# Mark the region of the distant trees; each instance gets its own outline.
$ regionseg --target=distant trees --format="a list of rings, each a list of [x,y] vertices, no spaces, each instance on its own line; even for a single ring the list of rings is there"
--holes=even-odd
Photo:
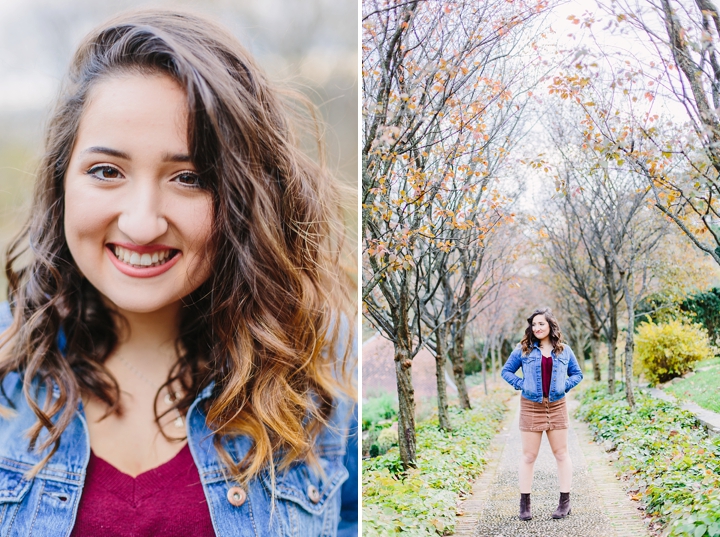
[[[631,380],[636,308],[639,301],[653,290],[652,280],[668,270],[655,251],[664,242],[665,258],[669,258],[667,222],[674,222],[692,243],[720,263],[718,203],[719,148],[720,58],[716,49],[720,20],[717,9],[704,0],[683,4],[669,0],[646,1],[620,0],[604,4],[604,11],[612,16],[604,27],[626,37],[631,32],[649,47],[645,50],[622,50],[604,47],[578,49],[572,59],[552,77],[548,91],[554,100],[556,124],[550,128],[554,151],[542,164],[552,168],[558,191],[559,216],[546,227],[550,241],[548,264],[564,276],[561,294],[587,307],[586,325],[601,326],[608,346],[608,388],[612,393],[620,312],[625,311],[625,381],[628,401],[633,404]],[[686,113],[687,125],[668,114],[661,116],[662,102],[678,102]],[[593,37],[595,17],[570,18]]]
[[[593,151],[563,151],[562,173],[565,181],[566,194],[558,201],[564,219],[561,229],[554,230],[548,224],[552,252],[551,261],[567,279],[590,313],[587,317],[592,327],[593,320],[604,329],[608,347],[608,390],[614,393],[616,352],[619,333],[620,302],[624,301],[626,315],[625,326],[624,377],[628,402],[634,406],[632,386],[632,363],[634,335],[635,304],[647,291],[652,272],[649,263],[649,255],[658,245],[663,234],[664,222],[656,217],[647,203],[649,189],[636,174],[621,167],[613,167],[603,164],[603,157]]]

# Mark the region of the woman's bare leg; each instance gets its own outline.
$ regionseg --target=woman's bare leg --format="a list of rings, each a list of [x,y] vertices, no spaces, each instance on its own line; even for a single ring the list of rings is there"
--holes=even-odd
[[[541,443],[542,436],[542,432],[521,431],[522,447],[522,455],[519,470],[519,484],[521,493],[531,493],[533,475],[534,463],[537,457]]]
[[[550,445],[557,462],[558,468],[558,473],[560,492],[570,492],[572,477],[572,463],[569,455],[567,446],[568,442],[568,429],[547,430],[547,434]]]

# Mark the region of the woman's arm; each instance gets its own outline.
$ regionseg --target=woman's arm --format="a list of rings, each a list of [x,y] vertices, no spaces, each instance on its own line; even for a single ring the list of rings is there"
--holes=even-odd
[[[511,354],[504,366],[501,373],[502,377],[506,381],[517,390],[522,389],[523,383],[523,379],[515,374],[522,364],[521,350],[517,347]]]
[[[566,393],[576,386],[583,378],[582,371],[574,354],[570,347],[565,347],[569,353],[570,357],[568,364],[567,377],[565,385],[565,391]]]

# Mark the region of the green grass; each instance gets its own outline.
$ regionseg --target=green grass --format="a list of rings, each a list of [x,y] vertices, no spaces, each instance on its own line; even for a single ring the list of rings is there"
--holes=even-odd
[[[691,401],[704,408],[711,411],[720,413],[720,364],[720,358],[699,362],[696,366],[696,372],[699,367],[711,367],[713,368],[705,371],[698,371],[696,374],[673,383],[664,388],[666,392],[670,393],[682,401]]]
[[[720,356],[716,356],[716,357],[711,358],[700,361],[695,364],[695,371],[699,368],[707,367],[709,366],[720,365]]]

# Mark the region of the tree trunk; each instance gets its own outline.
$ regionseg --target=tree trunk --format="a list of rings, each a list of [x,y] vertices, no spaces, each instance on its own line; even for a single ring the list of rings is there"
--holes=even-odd
[[[608,293],[609,319],[608,318],[609,328],[607,335],[608,337],[608,391],[611,395],[615,393],[615,365],[617,348],[618,328],[618,316],[616,296],[612,274],[613,270],[609,260],[605,259],[605,275],[606,289]]]
[[[465,346],[465,342],[458,341],[459,333],[455,333],[453,348],[450,352],[450,357],[453,367],[453,377],[455,377],[455,384],[458,390],[458,398],[460,401],[460,408],[466,409],[470,409],[470,397],[467,392],[467,386],[465,383],[465,358],[463,354]],[[463,340],[465,332],[463,329]]]
[[[482,357],[478,357],[481,361],[481,366],[483,381],[484,388],[484,392],[487,397],[488,393],[487,384],[486,361],[488,352],[488,344],[487,337],[483,344],[483,348]],[[476,357],[477,355],[477,349],[476,351]]]
[[[470,409],[471,407],[465,381],[464,362],[464,358],[462,354],[462,349],[454,349],[454,351],[451,355],[451,359],[453,368],[453,374],[457,388],[461,408],[466,409]]]
[[[398,416],[398,441],[400,454],[404,470],[416,466],[415,406],[414,393],[411,370],[413,354],[412,349],[413,339],[409,324],[409,277],[403,280],[400,290],[400,295],[397,309],[393,312],[394,323],[397,328],[395,343],[395,364],[399,407]]]
[[[472,289],[474,282],[471,271],[467,263],[463,262],[463,292],[457,302],[457,306],[459,310],[459,314],[453,322],[451,326],[451,337],[452,345],[449,354],[453,367],[453,372],[458,392],[460,405],[462,409],[470,409],[471,407],[466,385],[465,381],[464,360],[464,354],[465,336],[471,307]]]
[[[446,350],[446,325],[444,325],[436,331],[436,353],[435,357],[436,365],[436,378],[437,390],[438,412],[439,425],[442,430],[449,431],[452,429],[448,411],[447,387],[445,376],[445,363],[447,359]]]
[[[615,319],[614,323],[610,322],[616,326],[611,327],[608,342],[608,390],[610,394],[615,394],[615,367],[617,347],[617,339],[618,335],[617,330],[617,322]]]
[[[635,410],[635,403],[633,391],[633,362],[634,340],[634,299],[632,293],[632,273],[628,275],[627,279],[623,279],[624,291],[628,317],[627,324],[627,329],[625,347],[625,388],[626,398],[630,406],[631,410]]]
[[[488,338],[488,351],[490,359],[490,374],[493,381],[495,380],[495,365],[494,344],[492,338]]]
[[[591,357],[593,376],[594,380],[598,382],[601,380],[601,371],[599,362],[601,339],[601,328],[598,322],[598,320],[593,309],[590,305],[587,305],[587,311],[590,323],[591,329],[590,339],[591,343]]]
[[[411,372],[412,361],[410,357],[409,349],[396,346],[395,357],[395,365],[399,406],[398,419],[398,440],[401,459],[405,469],[416,466],[416,444],[414,415],[415,411],[414,391]]]
[[[584,347],[582,346],[581,339],[577,334],[577,326],[572,326],[573,329],[568,336],[571,348],[574,350],[578,363],[580,369],[584,374]]]

